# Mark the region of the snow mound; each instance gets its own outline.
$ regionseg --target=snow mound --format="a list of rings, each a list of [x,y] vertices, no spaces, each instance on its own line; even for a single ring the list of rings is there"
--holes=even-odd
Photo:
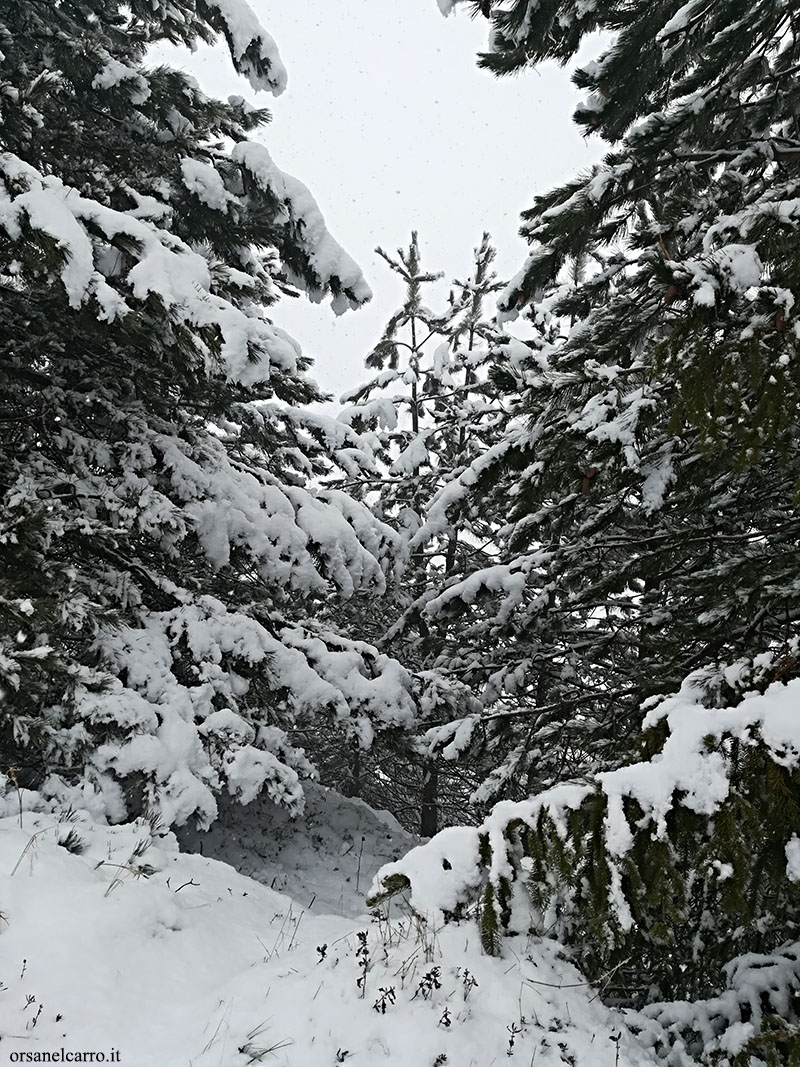
[[[410,918],[369,922],[309,913],[304,907],[210,858],[179,853],[174,835],[155,833],[145,821],[108,828],[80,815],[61,823],[51,814],[26,812],[0,819],[0,941],[3,963],[0,990],[0,1039],[7,1062],[118,1062],[127,1067],[237,1067],[263,1061],[286,1067],[334,1067],[339,1063],[401,1067],[485,1067],[492,1062],[549,1067],[578,1063],[601,1067],[644,1067],[652,1062],[551,941],[510,938],[505,959],[483,957],[474,927],[453,925],[438,930]]]
[[[188,826],[178,831],[181,848],[228,863],[239,872],[294,898],[312,912],[355,917],[366,914],[365,893],[381,865],[397,860],[419,842],[389,812],[376,812],[361,800],[349,798],[314,782],[304,782],[305,807],[297,818],[263,794],[246,806],[225,797],[219,797],[219,817],[206,832]]]

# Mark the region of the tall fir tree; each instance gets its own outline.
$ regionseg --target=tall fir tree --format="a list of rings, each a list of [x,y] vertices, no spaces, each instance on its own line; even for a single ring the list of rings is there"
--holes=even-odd
[[[492,268],[495,252],[488,234],[482,235],[469,276],[453,282],[443,307],[434,311],[428,305],[426,289],[442,277],[423,268],[418,237],[413,233],[408,247],[392,256],[377,250],[406,288],[403,304],[390,319],[379,342],[365,360],[377,374],[342,399],[347,405],[339,417],[368,440],[379,462],[379,478],[368,474],[347,485],[363,494],[381,518],[392,521],[405,539],[403,580],[366,623],[381,648],[399,658],[413,673],[420,712],[418,727],[422,732],[412,746],[407,738],[405,757],[413,771],[405,776],[392,775],[390,788],[397,789],[398,779],[419,783],[416,799],[409,798],[408,806],[422,811],[418,823],[424,836],[436,831],[437,826],[464,817],[469,810],[468,797],[479,779],[477,767],[441,759],[459,722],[481,710],[476,695],[460,676],[472,652],[459,627],[429,623],[427,608],[444,581],[456,581],[492,559],[496,532],[471,497],[446,511],[439,503],[456,481],[502,437],[511,414],[495,381],[499,363],[507,364],[510,355],[529,354],[528,347],[505,335],[490,314],[494,296],[502,287]],[[440,742],[442,724],[451,724],[449,740]]]
[[[214,793],[224,789],[246,802],[262,789],[295,811],[303,804],[301,780],[312,768],[291,737],[297,718],[319,717],[366,745],[376,729],[410,726],[414,713],[409,678],[396,662],[329,626],[331,604],[363,590],[379,595],[394,564],[399,538],[351,496],[319,485],[334,470],[356,475],[374,468],[371,453],[347,427],[308,409],[320,396],[297,345],[270,320],[267,310],[285,289],[331,297],[336,311],[359,307],[371,294],[358,268],[332,238],[308,189],[278,169],[257,136],[270,116],[237,97],[224,102],[207,97],[189,76],[148,62],[149,49],[162,40],[189,46],[224,36],[234,65],[258,91],[282,92],[286,78],[276,47],[243,0],[63,0],[11,0],[0,12],[0,286],[4,328],[0,342],[2,495],[0,542],[0,769],[62,801],[79,803],[117,820],[143,805],[158,810],[167,822],[214,819]]]

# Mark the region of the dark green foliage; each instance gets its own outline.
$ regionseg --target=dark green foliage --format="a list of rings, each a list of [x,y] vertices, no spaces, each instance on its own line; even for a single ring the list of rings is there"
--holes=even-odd
[[[498,955],[500,950],[502,929],[498,917],[496,904],[497,892],[495,885],[491,882],[487,882],[484,889],[479,925],[482,946],[485,952],[490,955]]]
[[[480,935],[485,952],[499,955],[511,923],[512,882],[525,879],[531,903],[531,932],[561,939],[585,974],[609,1001],[635,1010],[627,1020],[647,1044],[664,1051],[679,1045],[701,1063],[750,1063],[746,1056],[762,1056],[767,1063],[791,1063],[797,1055],[797,1028],[800,1023],[800,884],[786,864],[800,837],[800,772],[796,760],[797,732],[790,719],[799,684],[766,688],[763,702],[753,695],[753,677],[744,674],[736,684],[728,671],[726,681],[743,700],[747,725],[739,724],[731,707],[716,713],[692,703],[715,680],[698,676],[679,698],[670,699],[669,730],[663,717],[641,737],[642,763],[598,776],[592,786],[559,788],[493,813],[475,839],[485,880],[480,889],[461,886],[462,903],[478,902]],[[708,1034],[723,1035],[733,1048],[742,1022],[752,1022],[754,1032],[737,1059],[716,1058]],[[693,716],[707,715],[709,735],[693,741]],[[700,757],[689,781],[681,765],[696,756]],[[773,675],[776,661],[764,656],[760,670]],[[662,781],[667,785],[668,808],[661,809]]]
[[[625,351],[635,350],[647,373],[647,343],[663,355],[654,362],[683,384],[684,405],[677,410],[699,430],[703,445],[752,463],[765,440],[779,447],[792,437],[790,422],[799,387],[792,297],[798,278],[794,215],[791,207],[797,186],[797,119],[800,95],[794,76],[800,50],[790,5],[769,2],[705,3],[675,17],[682,5],[672,1],[585,5],[568,0],[518,1],[494,12],[494,51],[482,61],[499,72],[550,58],[570,62],[587,34],[599,29],[614,32],[613,44],[596,61],[577,71],[573,80],[592,95],[574,118],[614,146],[601,167],[543,196],[525,214],[523,231],[535,245],[525,273],[503,296],[504,307],[519,308],[549,289],[574,256],[588,257],[594,267],[574,289],[563,289],[549,306],[555,314],[576,315],[583,325],[564,347],[581,364],[588,357],[625,366]],[[752,246],[760,261],[746,282],[733,266],[728,250]]]
[[[367,898],[366,904],[371,908],[377,907],[386,902],[393,896],[410,888],[410,881],[405,875],[400,874],[390,875],[382,882],[382,891]]]
[[[763,1020],[760,1032],[746,1043],[744,1047],[733,1059],[733,1067],[749,1067],[758,1056],[768,1067],[800,1067],[800,1026],[791,1026],[778,1016],[768,1016]]]

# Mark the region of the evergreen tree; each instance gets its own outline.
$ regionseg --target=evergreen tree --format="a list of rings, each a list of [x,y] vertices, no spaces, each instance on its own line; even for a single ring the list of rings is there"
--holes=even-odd
[[[360,305],[371,295],[357,267],[334,241],[306,187],[279,170],[255,135],[270,116],[239,98],[212,100],[185,73],[147,63],[151,45],[226,39],[234,65],[256,89],[280,93],[286,80],[276,48],[243,0],[131,0],[10,0],[0,12],[0,289],[4,326],[0,352],[3,398],[0,444],[3,507],[0,543],[0,764],[24,784],[119,819],[142,805],[158,809],[167,822],[214,818],[214,791],[226,789],[246,802],[264,787],[275,800],[297,810],[310,764],[290,733],[298,717],[318,716],[366,744],[376,728],[410,725],[414,709],[409,680],[397,663],[330,627],[331,603],[361,591],[382,592],[399,546],[397,536],[348,495],[318,484],[336,470],[355,475],[373,469],[374,459],[350,429],[307,409],[320,396],[296,344],[271,322],[266,311],[283,290],[304,290],[317,300],[330,293],[337,311]]]
[[[416,556],[413,592],[422,593],[428,583],[427,573],[466,573],[473,568],[464,558],[478,553],[483,531],[477,513],[463,520],[461,527],[448,516],[446,528],[437,529],[435,539],[428,536],[426,553],[418,552],[417,533],[428,520],[427,507],[440,490],[467,468],[473,459],[484,454],[506,421],[506,412],[489,379],[496,350],[509,341],[485,311],[488,299],[503,287],[490,267],[496,254],[486,233],[475,253],[474,271],[465,281],[454,281],[445,310],[435,314],[423,303],[423,287],[443,277],[422,270],[417,235],[413,233],[408,250],[398,250],[397,259],[377,250],[406,286],[405,302],[387,323],[383,336],[365,361],[367,366],[380,372],[372,380],[342,398],[349,405],[338,418],[363,434],[385,469],[380,483],[365,478],[366,491],[380,490],[378,505],[381,515],[395,517],[406,532],[410,552]]]
[[[798,93],[793,75],[800,48],[790,10],[783,4],[629,4],[517,3],[492,6],[492,50],[480,63],[501,74],[547,58],[570,62],[586,35],[600,29],[615,34],[605,53],[573,76],[591,94],[575,115],[582,127],[611,141],[612,150],[600,166],[542,197],[524,216],[523,231],[534,246],[525,266],[499,300],[505,315],[526,315],[544,331],[541,368],[528,379],[529,433],[519,435],[474,485],[486,508],[514,523],[504,559],[510,574],[525,574],[525,590],[512,604],[513,583],[505,583],[508,683],[519,688],[520,635],[540,641],[539,666],[526,673],[526,685],[538,687],[532,715],[547,737],[569,738],[570,752],[552,768],[557,776],[624,760],[643,698],[677,688],[688,673],[713,661],[730,662],[791,639],[800,613],[796,576],[800,467],[797,449],[798,335],[793,322],[798,267],[795,215]],[[448,610],[461,610],[456,586],[445,591]],[[473,599],[478,575],[462,589]]]
[[[380,647],[396,656],[413,672],[423,733],[412,746],[410,737],[390,758],[404,760],[404,775],[392,774],[381,787],[381,775],[372,776],[371,790],[395,789],[403,782],[417,782],[416,794],[400,804],[395,797],[393,810],[419,811],[421,833],[431,835],[441,823],[464,818],[478,770],[441,759],[459,723],[480,710],[479,701],[459,677],[471,652],[458,626],[431,625],[426,607],[444,581],[454,580],[491,561],[496,534],[474,499],[446,510],[438,503],[474,460],[486,455],[509,421],[508,407],[495,382],[499,363],[526,346],[507,337],[487,314],[487,305],[502,286],[492,269],[495,253],[487,233],[481,238],[470,275],[452,285],[445,307],[436,313],[427,306],[424,289],[442,277],[423,269],[417,235],[413,233],[408,247],[393,257],[377,250],[405,286],[405,298],[365,363],[378,374],[342,399],[350,405],[338,416],[369,442],[379,463],[379,478],[368,474],[346,485],[362,494],[380,517],[398,526],[405,539],[403,579],[376,610],[372,603],[361,624]],[[379,806],[387,806],[386,797],[369,791],[369,798]],[[450,725],[447,740],[440,743],[442,723]]]

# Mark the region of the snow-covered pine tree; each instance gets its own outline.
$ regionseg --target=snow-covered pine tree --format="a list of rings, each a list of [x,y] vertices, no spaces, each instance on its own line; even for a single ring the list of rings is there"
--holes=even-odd
[[[525,215],[523,231],[533,245],[531,257],[500,302],[508,310],[523,308],[551,286],[572,256],[589,255],[606,270],[592,273],[564,310],[571,314],[593,307],[590,319],[570,343],[570,351],[605,352],[610,344],[633,346],[660,336],[660,364],[684,384],[678,415],[697,428],[703,446],[752,463],[765,441],[786,443],[798,388],[794,364],[793,287],[796,283],[795,226],[798,90],[794,78],[799,46],[792,4],[677,2],[584,4],[582,0],[514,1],[493,6],[491,50],[480,57],[481,65],[503,75],[547,59],[570,63],[587,36],[599,30],[614,35],[603,55],[575,71],[574,82],[589,93],[574,115],[587,134],[601,136],[613,148],[600,167],[541,197]]]
[[[362,493],[382,519],[391,520],[405,535],[407,560],[402,582],[362,624],[371,628],[371,638],[413,670],[421,713],[419,727],[450,724],[449,741],[461,720],[478,712],[481,706],[461,676],[473,652],[458,624],[430,622],[425,609],[444,581],[454,580],[491,561],[496,534],[476,498],[463,494],[447,511],[435,502],[447,498],[449,487],[502,436],[509,417],[508,399],[496,381],[500,366],[508,366],[510,352],[529,354],[528,347],[505,336],[486,311],[501,286],[492,268],[495,253],[488,234],[482,235],[469,276],[453,282],[445,307],[434,312],[427,305],[424,289],[442,277],[423,269],[417,235],[413,233],[408,247],[394,257],[377,250],[405,286],[405,298],[365,363],[379,373],[342,399],[348,405],[338,418],[361,433],[379,459],[380,476],[366,475],[348,486]],[[463,817],[476,772],[440,759],[439,731],[404,746],[410,774],[392,774],[386,787],[395,790],[405,782],[422,782],[418,795],[409,797],[402,807],[421,810],[421,833],[431,834],[439,824]],[[381,774],[370,776],[373,788],[380,788]],[[385,806],[388,799],[370,794],[374,802]]]
[[[445,309],[434,314],[423,301],[423,288],[443,277],[422,270],[418,238],[414,232],[407,250],[399,249],[395,259],[380,249],[376,250],[403,281],[406,289],[404,305],[391,317],[380,340],[366,360],[366,366],[379,372],[372,380],[342,397],[347,406],[338,419],[361,431],[385,469],[381,482],[365,480],[367,492],[380,488],[379,508],[382,515],[395,517],[406,531],[411,553],[417,551],[415,536],[427,518],[426,509],[435,493],[466,468],[474,457],[483,455],[505,420],[505,412],[489,382],[491,355],[505,340],[494,321],[485,314],[490,296],[503,288],[491,267],[496,254],[486,233],[476,251],[472,273],[464,281],[454,280]],[[463,557],[476,551],[463,537],[480,543],[482,535],[465,521],[460,532],[451,518],[423,554],[417,552],[415,586],[426,587],[426,569],[450,574],[470,570]]]
[[[534,245],[527,263],[500,299],[503,312],[558,326],[542,353],[548,360],[526,400],[532,426],[502,458],[507,477],[491,469],[483,485],[511,486],[511,493],[486,504],[513,521],[512,554],[503,561],[518,573],[528,568],[527,594],[508,612],[510,640],[539,629],[554,669],[540,696],[544,725],[575,741],[585,766],[624,758],[627,737],[635,735],[641,699],[677,688],[688,673],[714,660],[733,661],[789,640],[800,612],[796,576],[800,458],[797,451],[798,333],[793,318],[798,273],[796,192],[797,117],[800,99],[793,75],[800,50],[790,8],[782,4],[652,3],[598,5],[518,2],[493,6],[492,50],[480,62],[501,74],[547,58],[570,62],[586,35],[600,29],[615,34],[604,54],[575,73],[575,81],[592,93],[575,118],[613,144],[603,164],[539,199],[525,217],[523,231]]]
[[[266,310],[286,287],[332,297],[336,310],[358,307],[371,295],[359,269],[331,237],[307,188],[278,169],[256,135],[269,117],[240,98],[212,100],[185,73],[148,63],[148,49],[162,40],[188,45],[223,35],[235,66],[256,89],[280,93],[286,77],[274,44],[243,0],[70,0],[10,0],[0,14],[0,228],[2,528],[0,532],[0,673],[0,770],[65,802],[76,802],[116,819],[145,804],[171,822],[215,817],[214,792],[224,789],[246,801],[263,788],[294,810],[303,802],[300,779],[311,767],[289,735],[297,716],[321,716],[367,745],[375,728],[410,725],[414,709],[407,676],[396,662],[326,626],[331,601],[361,591],[381,592],[399,546],[397,535],[344,492],[318,486],[334,470],[357,476],[374,467],[371,453],[345,425],[306,410],[320,396],[296,344],[270,321]]]

